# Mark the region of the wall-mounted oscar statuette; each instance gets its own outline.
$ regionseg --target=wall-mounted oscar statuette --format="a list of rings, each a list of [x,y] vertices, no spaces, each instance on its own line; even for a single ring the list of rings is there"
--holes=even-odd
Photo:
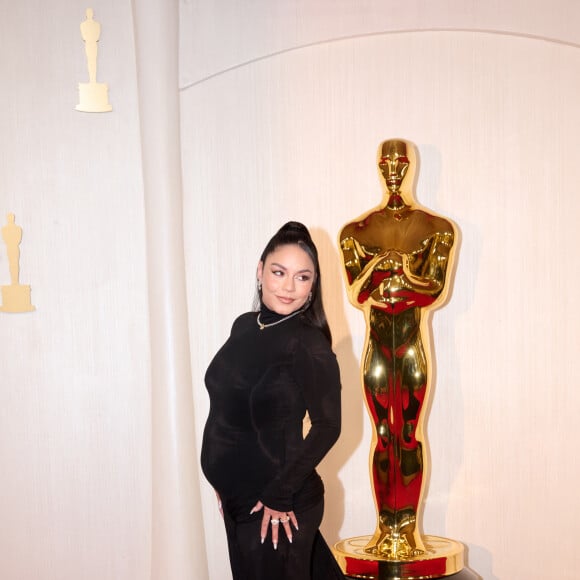
[[[5,285],[1,287],[2,304],[0,307],[0,311],[13,313],[28,312],[35,310],[30,297],[31,290],[29,285],[23,285],[19,283],[20,244],[22,239],[22,228],[15,223],[15,217],[13,213],[7,214],[7,223],[1,229],[2,236],[6,249],[8,259],[10,279],[11,281],[10,285]]]
[[[79,83],[79,103],[76,107],[76,110],[84,112],[108,112],[112,110],[112,106],[108,103],[108,84],[97,82],[97,65],[98,45],[101,29],[100,24],[94,20],[93,8],[87,8],[86,13],[86,18],[80,25],[81,35],[84,42],[89,78],[89,83]]]

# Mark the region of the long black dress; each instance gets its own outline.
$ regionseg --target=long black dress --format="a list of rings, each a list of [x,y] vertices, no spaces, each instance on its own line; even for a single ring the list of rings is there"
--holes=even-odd
[[[207,370],[206,383],[210,398],[210,410],[203,437],[201,463],[205,476],[220,495],[224,512],[230,559],[234,580],[323,580],[343,577],[318,530],[322,518],[324,486],[315,468],[337,439],[340,432],[340,377],[336,358],[324,334],[300,315],[260,330],[257,321],[257,312],[249,312],[234,321],[230,337],[216,355]],[[278,549],[274,550],[270,535],[261,544],[260,531],[263,512],[249,513],[258,501],[277,511],[296,513],[299,529],[293,531],[293,543],[289,543],[280,525]],[[262,307],[261,321],[265,323],[279,322],[282,317]],[[307,410],[312,425],[307,436],[303,439],[303,419]]]

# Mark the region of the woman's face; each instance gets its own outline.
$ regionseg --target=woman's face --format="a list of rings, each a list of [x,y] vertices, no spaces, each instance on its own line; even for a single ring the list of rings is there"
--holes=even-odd
[[[315,280],[315,266],[309,255],[297,244],[287,244],[279,247],[266,257],[265,261],[258,264],[257,278],[262,284],[262,300],[267,308],[281,315],[287,315],[303,307],[307,302]]]

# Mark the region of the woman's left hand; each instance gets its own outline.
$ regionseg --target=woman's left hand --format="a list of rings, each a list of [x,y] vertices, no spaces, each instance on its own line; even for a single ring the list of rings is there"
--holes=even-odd
[[[263,508],[264,510],[261,529],[261,542],[264,543],[270,525],[272,528],[272,541],[274,549],[277,549],[278,543],[280,525],[284,528],[288,541],[292,544],[292,531],[290,525],[290,521],[296,530],[298,530],[298,523],[295,515],[293,511],[285,512],[280,512],[269,508],[259,501],[252,509],[250,513],[252,514],[259,511]]]

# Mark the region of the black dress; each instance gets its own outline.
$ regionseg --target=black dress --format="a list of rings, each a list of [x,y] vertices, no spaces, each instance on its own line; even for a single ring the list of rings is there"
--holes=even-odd
[[[205,476],[220,495],[224,512],[230,559],[234,580],[323,580],[343,577],[318,529],[322,518],[324,486],[315,468],[337,439],[340,432],[340,377],[336,358],[324,334],[300,315],[261,330],[257,323],[257,312],[249,312],[234,321],[230,337],[216,355],[207,370],[206,383],[210,398],[210,410],[203,437],[201,463]],[[264,543],[260,543],[260,530],[263,512],[249,513],[258,501],[277,511],[296,513],[299,529],[293,531],[293,543],[289,543],[280,525],[278,549],[274,550],[269,533]],[[278,322],[282,317],[262,307],[261,322]],[[303,419],[307,410],[312,425],[307,436],[303,439]]]

